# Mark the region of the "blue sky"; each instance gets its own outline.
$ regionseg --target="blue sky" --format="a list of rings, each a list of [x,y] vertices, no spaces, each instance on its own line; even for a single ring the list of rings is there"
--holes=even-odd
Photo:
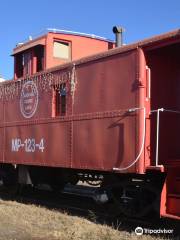
[[[122,25],[126,30],[124,36],[124,40],[127,44],[153,35],[163,33],[175,29],[180,28],[180,1],[178,0],[124,0],[92,0],[88,1],[82,0],[31,0],[27,1],[23,0],[2,0],[0,6],[1,11],[0,18],[0,34],[1,38],[0,43],[0,73],[4,78],[9,79],[13,77],[13,59],[10,55],[14,46],[19,42],[21,42],[30,35],[35,35],[48,28],[56,28],[91,33],[113,39],[112,27],[115,25]]]

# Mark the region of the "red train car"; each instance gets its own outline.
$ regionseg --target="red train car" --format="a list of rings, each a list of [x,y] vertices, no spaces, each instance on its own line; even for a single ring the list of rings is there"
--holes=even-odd
[[[159,210],[161,216],[180,219],[180,147],[179,143],[180,127],[180,101],[179,97],[180,83],[179,61],[180,37],[179,30],[141,41],[134,44],[119,47],[114,49],[114,43],[104,39],[84,35],[59,33],[50,33],[36,40],[30,41],[15,48],[13,54],[15,58],[15,80],[1,83],[0,88],[0,160],[1,164],[0,173],[5,186],[15,185],[16,183],[29,184],[48,183],[54,188],[60,188],[69,182],[76,183],[78,179],[103,180],[99,191],[106,192],[108,199],[113,199],[119,207],[120,211],[129,216],[141,216],[153,209]]]

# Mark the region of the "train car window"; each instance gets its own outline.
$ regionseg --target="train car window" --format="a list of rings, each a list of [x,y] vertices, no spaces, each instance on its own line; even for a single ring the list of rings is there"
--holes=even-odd
[[[31,52],[24,52],[23,56],[23,60],[24,72],[24,76],[27,75],[33,74],[32,73],[32,64],[31,66],[32,62],[31,64],[32,56]]]
[[[70,57],[70,47],[68,42],[66,42],[54,41],[53,52],[53,56],[57,58],[65,59],[69,59]]]
[[[44,46],[40,45],[36,47],[35,50],[36,64],[36,72],[40,72],[40,71],[44,70]]]
[[[23,55],[21,54],[17,54],[15,58],[15,73],[17,78],[19,78],[23,76]]]
[[[56,89],[56,116],[64,116],[66,113],[66,86],[63,82],[63,85],[62,83],[58,89]]]

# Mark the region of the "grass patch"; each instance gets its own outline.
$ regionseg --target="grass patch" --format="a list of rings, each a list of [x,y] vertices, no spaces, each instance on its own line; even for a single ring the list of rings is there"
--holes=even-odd
[[[146,235],[142,236],[136,236],[134,232],[130,233],[123,231],[118,231],[118,229],[104,225],[97,224],[86,219],[78,217],[68,215],[67,213],[62,213],[58,211],[46,209],[46,208],[38,206],[21,204],[16,202],[10,201],[6,201],[0,200],[0,240],[92,240],[131,240],[157,240],[161,238]],[[93,213],[90,213],[94,221],[95,221]]]

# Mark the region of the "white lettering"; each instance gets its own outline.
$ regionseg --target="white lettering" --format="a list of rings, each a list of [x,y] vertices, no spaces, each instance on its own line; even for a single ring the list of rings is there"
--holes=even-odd
[[[14,139],[12,139],[12,146],[11,144],[12,148],[11,146],[12,151],[14,151],[18,152],[21,145],[21,140],[18,138]]]
[[[21,149],[28,153],[32,153],[38,151],[43,152],[45,148],[44,139],[45,138],[41,138],[39,143],[36,143],[36,139],[34,138],[28,138],[23,141],[19,138],[14,138],[16,139],[12,139],[11,144],[11,151],[13,152],[17,152]]]

